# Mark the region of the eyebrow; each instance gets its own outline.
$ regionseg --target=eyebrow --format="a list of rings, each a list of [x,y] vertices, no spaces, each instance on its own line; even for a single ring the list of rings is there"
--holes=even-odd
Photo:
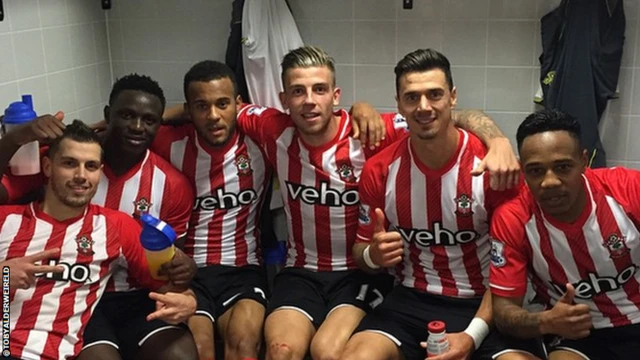
[[[568,163],[574,163],[573,159],[567,159],[560,159],[552,161],[552,164],[557,165],[557,164]],[[526,167],[535,166],[541,166],[542,164],[542,162],[538,162],[527,163],[523,166],[526,168]]]
[[[60,156],[60,160],[71,160],[76,162],[80,162],[82,161],[78,159],[70,156]],[[91,160],[86,160],[85,163],[90,163],[94,162],[99,164],[100,162],[101,164],[101,160],[89,159]]]

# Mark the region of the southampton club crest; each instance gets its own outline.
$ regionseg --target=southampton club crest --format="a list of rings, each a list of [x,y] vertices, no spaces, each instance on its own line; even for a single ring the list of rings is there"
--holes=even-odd
[[[456,209],[455,214],[459,216],[463,216],[467,217],[473,215],[474,213],[472,210],[472,205],[473,199],[471,198],[466,194],[463,194],[454,200],[456,204]]]
[[[357,180],[356,179],[353,166],[346,164],[341,164],[336,171],[341,179],[342,180],[346,182],[354,182]]]
[[[77,245],[77,252],[82,255],[89,256],[93,255],[94,253],[92,246],[93,246],[94,241],[87,235],[81,235],[83,236],[78,236],[75,241],[76,241]]]
[[[629,249],[626,244],[626,240],[625,237],[619,236],[615,233],[608,236],[603,245],[607,248],[610,253],[610,258],[614,259],[622,257],[629,253]]]
[[[237,174],[240,176],[248,176],[248,175],[252,174],[251,162],[249,157],[244,154],[242,154],[237,156],[235,162],[238,172]]]
[[[144,196],[136,201],[133,202],[134,206],[134,212],[133,216],[134,218],[138,218],[142,215],[148,213],[152,205]]]

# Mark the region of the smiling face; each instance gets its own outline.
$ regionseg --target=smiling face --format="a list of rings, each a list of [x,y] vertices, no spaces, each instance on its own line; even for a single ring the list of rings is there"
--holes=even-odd
[[[586,153],[580,149],[579,141],[566,131],[547,131],[527,136],[522,142],[520,149],[520,156],[525,179],[534,197],[545,213],[560,220],[569,219],[575,219],[582,211],[586,197],[582,180],[582,175],[586,169],[587,163]]]
[[[113,100],[110,106],[105,107],[104,115],[107,122],[107,131],[106,135],[109,143],[113,144],[133,155],[139,155],[145,153],[151,145],[157,131],[161,125],[164,108],[161,101],[157,96],[138,90],[123,90]]]
[[[284,91],[279,95],[284,108],[288,109],[295,126],[304,137],[317,139],[316,143],[323,143],[333,138],[334,134],[333,127],[337,132],[337,126],[333,120],[333,107],[339,104],[340,96],[340,89],[335,86],[334,72],[326,66],[313,66],[309,67],[299,67],[288,69],[283,77],[284,83]]]
[[[67,138],[60,142],[58,150],[50,157],[43,157],[43,171],[45,176],[49,178],[48,187],[58,201],[63,204],[71,208],[79,208],[88,204],[96,193],[101,173],[102,167],[101,158],[102,150],[99,144],[94,142],[88,143],[75,141]]]
[[[240,101],[239,96],[235,94],[233,83],[229,78],[224,78],[208,81],[193,81],[188,84],[187,95],[187,103],[185,103],[185,109],[189,114],[195,128],[199,135],[211,146],[221,146],[227,143],[235,131],[237,111],[237,105]]]
[[[406,118],[409,129],[412,135],[424,140],[432,139],[445,132],[451,121],[451,112],[457,101],[456,88],[450,89],[444,72],[438,68],[425,71],[408,72],[400,77],[398,85],[397,103],[399,112]]]

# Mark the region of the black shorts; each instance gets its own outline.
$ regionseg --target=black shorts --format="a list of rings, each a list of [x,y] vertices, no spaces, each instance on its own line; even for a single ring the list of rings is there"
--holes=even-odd
[[[265,273],[263,268],[255,265],[249,265],[241,267],[237,267],[221,265],[206,266],[208,267],[199,268],[192,282],[192,288],[196,294],[198,305],[196,314],[208,317],[213,322],[234,305],[237,301],[245,299],[252,299],[265,306],[267,302]]]
[[[188,329],[183,325],[172,325],[160,320],[147,321],[146,317],[156,310],[154,301],[148,298],[149,290],[139,289],[125,292],[105,292],[95,309],[84,331],[83,350],[92,346],[102,344],[110,345],[118,349],[124,359],[134,358],[140,346],[152,335],[158,332],[169,329]]]
[[[318,328],[329,313],[340,306],[350,305],[368,311],[382,302],[384,295],[390,291],[393,286],[393,278],[389,275],[384,274],[378,275],[369,275],[357,270],[329,272],[316,272],[301,268],[285,268],[275,276],[273,295],[269,304],[268,313],[283,308],[297,310],[306,316]]]
[[[395,343],[401,350],[407,360],[419,359],[423,360],[426,356],[426,350],[420,346],[420,342],[424,341],[428,338],[427,324],[434,320],[445,321],[447,333],[463,332],[474,317],[482,299],[460,299],[429,294],[421,292],[401,286],[396,286],[385,298],[382,304],[364,318],[355,332],[366,331],[373,331],[385,336]],[[507,338],[496,331],[492,331],[473,354],[471,359],[492,359],[501,354],[513,350],[528,352],[544,359],[544,352],[540,341]]]
[[[545,342],[549,354],[555,350],[564,350],[576,353],[583,356],[585,359],[594,360],[602,359],[613,360],[636,360],[640,358],[640,324],[634,324],[625,326],[592,330],[589,336],[585,338],[576,340],[563,339],[556,336],[545,337]]]

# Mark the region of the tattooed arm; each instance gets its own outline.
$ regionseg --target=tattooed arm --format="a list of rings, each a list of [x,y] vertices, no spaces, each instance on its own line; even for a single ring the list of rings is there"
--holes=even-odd
[[[502,138],[506,139],[505,135],[501,131],[493,120],[480,110],[454,110],[452,113],[452,118],[457,126],[473,133],[481,139],[485,144],[489,145],[490,141],[498,138]]]
[[[493,294],[492,300],[493,304],[493,316],[496,327],[504,334],[509,334],[515,337],[522,338],[534,338],[541,335],[540,322],[541,312],[532,313],[526,310],[522,307],[523,297],[517,298],[509,298],[498,296]]]
[[[589,307],[585,304],[578,304],[574,303],[575,289],[572,284],[566,284],[566,291],[551,309],[532,313],[522,308],[523,298],[509,298],[493,295],[493,312],[494,320],[499,330],[503,333],[522,338],[532,338],[548,334],[554,334],[569,339],[580,339],[588,336],[593,326]]]
[[[485,171],[489,171],[490,175],[490,185],[493,190],[503,190],[511,188],[517,185],[520,177],[520,167],[519,162],[514,153],[509,140],[500,130],[494,121],[481,111],[475,110],[461,110],[452,112],[452,117],[456,125],[473,133],[484,142],[487,147],[487,154],[480,164],[471,172],[473,176],[481,175]]]

